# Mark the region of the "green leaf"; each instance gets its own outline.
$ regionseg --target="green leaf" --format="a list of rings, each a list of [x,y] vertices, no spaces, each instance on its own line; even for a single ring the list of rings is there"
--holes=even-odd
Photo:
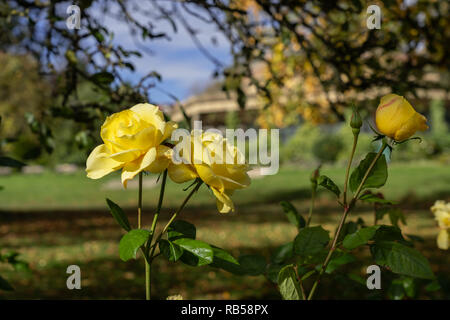
[[[376,207],[375,210],[376,219],[378,220],[382,220],[387,213],[388,215],[389,211],[393,208],[390,205],[386,206]]]
[[[379,188],[385,184],[388,176],[387,165],[385,156],[382,154],[374,166],[369,174],[367,179],[364,184],[361,190],[368,188]],[[357,168],[355,168],[350,177],[349,181],[350,189],[354,192],[357,190],[361,182],[372,162],[376,158],[376,153],[368,153],[365,159],[361,161],[361,162]]]
[[[164,257],[165,257],[170,261],[175,262],[181,257],[183,253],[183,249],[179,246],[175,244],[170,241],[163,239],[159,241],[159,248]]]
[[[132,230],[128,219],[126,215],[119,205],[118,205],[109,199],[105,199],[110,209],[111,214],[118,223],[124,230],[128,231]]]
[[[402,284],[405,292],[408,297],[413,298],[415,297],[416,293],[416,283],[414,278],[409,277],[405,277],[403,278],[402,279]]]
[[[436,280],[434,280],[428,284],[425,288],[425,290],[429,292],[433,292],[441,289],[441,287],[438,281],[438,280],[434,279]]]
[[[433,279],[434,275],[428,261],[421,253],[414,249],[396,242],[386,241],[377,243],[371,248],[371,250],[377,264],[386,266],[394,273],[400,274],[417,278],[429,279]]]
[[[210,245],[202,241],[196,240],[189,238],[181,238],[173,241],[173,243],[179,246],[186,251],[190,253],[195,257],[195,261],[197,266],[201,266],[209,264],[213,262],[214,255],[213,250]],[[184,256],[185,252],[183,255]]]
[[[329,236],[328,231],[324,230],[321,226],[317,226],[313,227],[308,227],[300,230],[297,236],[294,241],[294,253],[302,256],[311,255],[315,254],[321,251],[328,243],[330,239]]]
[[[321,175],[318,180],[318,184],[324,187],[335,194],[338,198],[340,195],[340,190],[338,186],[328,177],[324,175]]]
[[[332,273],[334,271],[338,268],[342,266],[353,262],[357,259],[352,255],[348,253],[344,253],[332,259],[331,259],[327,267],[325,272],[328,274]]]
[[[9,157],[4,156],[0,156],[0,166],[7,167],[21,168],[22,167],[26,165],[22,162]]]
[[[307,279],[315,273],[316,273],[316,270],[312,269],[314,270],[311,270],[307,272],[303,275],[301,276],[301,280],[303,281]]]
[[[114,81],[114,75],[109,72],[103,71],[105,72],[99,72],[91,76],[91,81],[95,82],[96,83],[104,85],[108,85]]]
[[[365,287],[366,287],[366,279],[365,279],[359,275],[358,274],[350,273],[349,275],[348,273],[348,278]]]
[[[9,291],[14,291],[14,289],[9,283],[7,280],[0,276],[0,290]]]
[[[277,248],[273,254],[271,258],[271,262],[276,263],[282,263],[289,259],[293,257],[293,244],[294,243],[290,242],[288,243],[283,245]]]
[[[239,257],[238,261],[241,266],[243,274],[255,276],[260,275],[265,273],[266,267],[266,262],[265,258],[259,255],[244,255]]]
[[[371,203],[390,204],[395,204],[394,202],[386,200],[376,196],[375,194],[369,193],[365,193],[359,197],[359,201],[360,200]]]
[[[338,242],[340,242],[349,234],[356,232],[358,229],[358,223],[352,221],[348,221],[350,222],[345,223],[342,228],[338,238]]]
[[[286,201],[281,201],[280,204],[282,206],[283,210],[287,217],[289,221],[299,229],[304,228],[306,224],[306,222],[304,218],[298,213],[296,209],[290,202]]]
[[[280,292],[284,300],[301,300],[302,297],[301,290],[299,283],[296,277],[295,270],[293,265],[288,265],[281,269],[278,275],[278,284]]]
[[[29,264],[23,261],[15,261],[12,265],[15,270],[21,272],[30,272]]]
[[[124,235],[120,241],[119,246],[119,256],[123,261],[127,261],[133,258],[136,258],[136,254],[138,250],[149,238],[151,233],[147,230],[141,229],[133,229]]]
[[[209,265],[212,267],[220,268],[229,272],[236,274],[240,274],[241,272],[241,267],[237,259],[236,259],[229,253],[223,249],[213,246],[211,246],[213,250],[213,256],[214,254],[213,262]]]
[[[400,279],[395,279],[391,284],[388,289],[388,295],[389,299],[394,300],[401,300],[404,298],[405,294],[402,282]]]
[[[297,265],[302,265],[306,264],[311,265],[316,264],[320,264],[325,260],[327,256],[329,251],[328,248],[324,247],[316,253],[302,256],[298,256],[296,257]]]
[[[266,273],[266,277],[272,282],[277,284],[278,282],[278,276],[280,271],[283,267],[283,265],[271,263],[267,267]]]
[[[398,241],[405,242],[405,240],[400,229],[397,226],[380,225],[376,232],[375,237],[374,235],[373,239],[375,242],[384,241]]]
[[[92,35],[96,38],[98,42],[102,42],[104,41],[104,37],[100,31],[101,30],[96,29],[94,30],[92,30]]]
[[[168,239],[172,241],[177,239],[184,238],[188,238],[195,239],[196,237],[196,227],[192,224],[186,221],[182,220],[175,220],[170,226],[168,230]]]
[[[403,213],[400,209],[396,208],[392,208],[392,209],[388,211],[390,222],[391,220],[392,225],[396,226],[397,228],[399,225],[398,221],[399,222],[400,221],[405,225],[406,225],[406,221],[405,217]]]
[[[349,249],[347,250],[352,250],[358,247],[367,243],[374,236],[376,232],[380,227],[381,226],[372,226],[370,227],[362,228],[351,234],[348,234],[344,239],[343,244],[344,248]]]

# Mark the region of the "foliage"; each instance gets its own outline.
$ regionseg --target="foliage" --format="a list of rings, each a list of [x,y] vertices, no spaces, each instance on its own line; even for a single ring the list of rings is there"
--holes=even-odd
[[[322,0],[292,2],[288,1],[191,1],[187,2],[169,1],[163,5],[158,1],[81,1],[81,30],[68,30],[66,26],[67,4],[63,2],[33,2],[10,0],[0,5],[1,50],[8,52],[28,52],[38,62],[40,71],[53,82],[51,95],[58,100],[40,105],[46,110],[34,116],[42,123],[53,123],[53,117],[69,119],[85,126],[76,130],[92,137],[93,122],[102,121],[106,115],[119,110],[120,106],[151,100],[151,94],[161,79],[157,69],[139,70],[138,80],[131,84],[124,78],[123,73],[137,73],[136,59],[147,53],[144,49],[131,50],[119,44],[103,18],[111,17],[129,26],[131,38],[147,47],[154,41],[170,40],[170,32],[159,27],[167,22],[175,33],[181,28],[186,30],[200,50],[215,66],[215,76],[225,76],[224,90],[233,91],[240,106],[244,109],[247,99],[246,85],[255,86],[270,116],[262,125],[269,126],[295,122],[299,113],[308,121],[318,122],[342,119],[349,97],[383,86],[401,94],[414,93],[421,88],[448,88],[448,57],[444,48],[448,41],[448,5],[444,2],[417,2],[406,5],[393,1],[378,3],[383,13],[383,32],[376,32],[365,27],[367,17],[365,1],[344,0],[325,4]],[[198,20],[217,28],[230,43],[233,62],[231,66],[225,65],[204,48],[194,25]],[[77,95],[86,81],[102,98],[78,99]],[[52,130],[37,128],[41,144],[51,150]],[[441,80],[430,80],[423,76],[424,70],[437,75]],[[367,107],[374,108],[373,101],[369,99]]]
[[[27,263],[19,258],[19,253],[15,251],[11,251],[4,253],[0,250],[0,263],[4,264],[8,264],[12,266],[16,271],[30,271]],[[23,163],[15,159],[5,156],[0,156],[0,167],[5,167],[20,168],[26,164]],[[10,291],[14,290],[13,286],[5,279],[0,275],[0,290]],[[0,126],[2,123],[2,117],[0,117]],[[0,192],[3,188],[3,186],[0,186]]]
[[[337,158],[343,147],[343,144],[339,136],[331,134],[327,134],[323,136],[314,144],[312,152],[316,159],[323,163],[330,162],[335,162]]]
[[[282,147],[280,151],[280,155],[281,161],[286,162],[297,162],[306,163],[315,161],[319,161],[313,155],[312,151],[316,142],[320,139],[322,134],[320,129],[321,128],[310,123],[305,123],[297,129],[295,133]]]
[[[429,281],[425,284],[430,285],[436,281],[436,277],[432,270],[428,261],[419,251],[414,248],[414,242],[421,240],[413,235],[408,236],[408,240],[403,236],[400,223],[406,224],[405,217],[392,201],[386,200],[381,193],[375,194],[368,190],[361,194],[362,190],[382,188],[388,179],[387,161],[383,151],[389,146],[392,153],[393,147],[387,144],[386,138],[382,138],[382,145],[377,153],[369,152],[350,174],[350,169],[360,133],[356,130],[354,137],[353,147],[347,168],[342,197],[340,189],[330,177],[321,174],[317,180],[317,184],[331,192],[337,197],[337,201],[343,208],[343,214],[331,243],[328,232],[320,226],[309,226],[309,217],[307,225],[301,226],[296,222],[300,219],[294,206],[282,202],[284,211],[290,213],[286,216],[290,222],[297,226],[299,232],[292,243],[288,243],[278,248],[273,254],[267,275],[270,280],[277,282],[281,294],[284,299],[303,300],[312,300],[324,274],[333,274],[335,279],[339,269],[348,264],[357,263],[354,252],[362,247],[368,248],[372,259],[377,265],[385,267],[387,272],[392,273],[387,297],[393,299],[402,299],[405,294],[411,297],[415,296],[415,279],[425,279]],[[369,225],[362,219],[346,222],[346,218],[359,201],[372,203],[374,211],[374,225]],[[385,215],[389,215],[391,225],[377,224]],[[309,290],[306,284],[306,280],[313,275],[315,280]],[[314,196],[311,200],[310,218],[314,207]],[[316,184],[311,184],[311,194],[315,194]],[[353,193],[350,201],[347,197],[348,188]],[[319,175],[315,170],[313,176]],[[273,276],[277,271],[278,277]]]

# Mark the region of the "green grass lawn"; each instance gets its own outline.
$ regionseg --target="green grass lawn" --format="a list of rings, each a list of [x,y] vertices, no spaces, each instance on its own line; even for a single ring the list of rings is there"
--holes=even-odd
[[[120,187],[120,178],[119,173],[114,173],[99,180],[92,180],[87,178],[82,171],[72,174],[57,174],[53,172],[47,172],[40,174],[0,176],[0,186],[5,187],[0,193],[0,210],[29,211],[42,210],[105,209],[105,198],[109,198],[118,203],[123,207],[136,207],[137,188],[130,188],[126,190]],[[420,165],[394,166],[389,167],[389,180],[382,190],[388,198],[398,200],[403,197],[414,197],[431,199],[439,199],[450,194],[450,169],[446,166],[429,163]],[[238,208],[244,205],[250,205],[263,202],[273,202],[284,198],[294,199],[309,198],[309,178],[311,169],[282,168],[279,173],[275,175],[252,180],[251,187],[236,192],[233,198]],[[179,186],[169,180],[165,202],[165,207],[175,208],[184,198],[186,193],[182,189],[190,183]],[[191,201],[192,206],[213,206],[215,202],[214,198],[207,188],[202,187],[200,191]],[[154,207],[157,201],[159,190],[158,185],[144,190],[144,204],[149,207]],[[342,185],[344,173],[341,168],[325,168],[320,172],[331,177],[337,184]],[[154,174],[143,179],[155,179]]]
[[[0,293],[5,298],[61,299],[142,298],[144,278],[142,259],[125,263],[118,258],[118,242],[123,233],[113,220],[106,208],[105,197],[112,199],[126,209],[132,224],[136,224],[136,189],[124,190],[117,186],[119,175],[113,174],[101,180],[88,180],[82,172],[71,174],[57,174],[48,171],[44,174],[0,176],[0,185],[5,188],[0,192],[0,249],[19,251],[30,264],[31,274],[10,271],[9,267],[0,267],[1,274],[14,284],[16,291],[9,293]],[[301,213],[307,214],[309,203],[309,169],[284,168],[276,175],[254,179],[248,189],[237,191],[233,197],[237,209],[235,213],[222,215],[217,212],[214,198],[204,186],[189,204],[180,217],[197,225],[197,238],[227,249],[235,255],[258,253],[268,258],[277,246],[293,239],[296,234],[295,228],[287,222],[278,204],[282,200],[291,200]],[[437,229],[429,208],[436,199],[450,200],[450,171],[447,167],[429,163],[404,166],[390,166],[388,183],[382,190],[386,198],[398,201],[408,220],[407,226],[402,226],[404,233],[421,235],[425,240],[420,249],[429,259],[435,272],[449,274],[448,253],[437,249],[435,243]],[[154,270],[154,297],[161,299],[173,294],[181,294],[188,299],[230,299],[279,298],[276,287],[263,277],[241,277],[208,267],[192,268],[179,263],[173,265],[162,258],[156,260]],[[312,224],[322,224],[331,232],[334,228],[342,212],[328,192],[320,191]],[[186,195],[181,186],[169,182],[160,222],[166,222],[170,213],[178,206]],[[150,226],[159,190],[158,186],[144,189],[143,225]],[[67,276],[66,269],[69,264],[78,264],[82,271],[82,290],[67,290],[65,283]],[[339,280],[325,278],[318,297],[335,297]],[[374,215],[368,205],[360,205],[348,219],[355,220],[360,216],[370,224]],[[341,184],[343,180],[342,168],[324,168],[322,172]],[[357,298],[367,294],[367,289],[361,287],[343,298]],[[364,260],[368,255],[367,250],[360,253],[361,260],[353,266],[363,274]],[[155,176],[146,176],[144,180],[151,180]]]

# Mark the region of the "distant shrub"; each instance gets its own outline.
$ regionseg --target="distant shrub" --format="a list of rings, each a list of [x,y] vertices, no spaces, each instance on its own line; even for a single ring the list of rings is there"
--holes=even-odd
[[[348,130],[346,126],[342,124],[337,130],[333,131],[332,124],[329,128],[325,128],[306,123],[300,126],[289,140],[285,144],[282,148],[280,155],[282,162],[299,163],[310,164],[320,162],[345,162],[352,148],[353,136],[352,132]],[[425,132],[421,132],[414,135],[422,138],[422,141],[400,144],[396,146],[396,151],[391,161],[406,161],[430,159],[434,159],[446,163],[450,162],[450,132],[448,124],[446,121],[445,109],[443,101],[433,100],[430,108],[429,123],[430,129]],[[355,161],[360,161],[367,152],[376,151],[378,145],[372,142],[374,134],[366,126],[359,136],[358,147],[354,157]]]
[[[319,138],[313,146],[312,151],[315,158],[322,163],[323,162],[330,162],[332,163],[336,161],[339,154],[342,150],[344,146],[344,144],[340,136],[328,133]]]
[[[293,136],[289,138],[282,148],[280,152],[280,158],[282,162],[299,163],[310,163],[316,161],[312,151],[313,147],[317,141],[321,138],[322,133],[319,127],[309,123],[305,123],[299,127],[293,135]]]

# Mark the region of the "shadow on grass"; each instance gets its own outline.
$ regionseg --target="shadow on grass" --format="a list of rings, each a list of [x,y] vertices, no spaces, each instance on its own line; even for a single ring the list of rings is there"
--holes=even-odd
[[[54,262],[43,269],[35,269],[28,277],[17,273],[5,274],[15,286],[16,291],[3,294],[2,298],[7,299],[144,299],[144,282],[143,259],[133,260],[125,263],[116,258],[98,258],[88,261],[75,261],[71,262],[81,267],[82,283],[82,290],[68,290],[66,286],[66,280],[68,276],[66,272],[67,264]],[[153,277],[152,292],[153,299],[164,299],[170,295],[180,294],[186,299],[280,299],[276,286],[263,276],[252,277],[235,275],[207,266],[195,268],[179,263],[170,263],[163,259],[157,259],[152,270]],[[363,285],[348,278],[349,274],[357,274],[364,279],[365,275],[360,273],[370,262],[367,255],[363,253],[359,257],[358,261],[340,269],[334,276],[325,275],[317,293],[316,299],[385,299],[387,295],[388,284],[393,277],[398,277],[385,270],[382,273],[382,290],[369,290]],[[420,280],[416,283],[419,289],[418,298],[448,299],[450,279],[448,273],[444,268],[437,270],[435,264],[432,268],[439,273],[442,282],[447,284],[447,288],[438,292],[428,293],[423,289],[428,282]],[[306,288],[310,288],[315,277],[312,277],[303,283]],[[252,248],[238,248],[242,252],[255,253]],[[263,250],[266,254],[274,251],[275,247],[267,247]],[[432,244],[427,242],[421,249],[426,252]]]
[[[32,265],[32,273],[27,276],[20,273],[10,272],[2,273],[16,286],[16,291],[11,293],[0,293],[6,299],[142,299],[144,294],[143,260],[124,262],[119,260],[116,246],[123,232],[117,225],[107,210],[53,210],[51,211],[15,212],[0,212],[0,247],[4,249],[15,249],[19,251],[34,249],[36,261],[29,261]],[[233,275],[210,267],[193,268],[180,263],[170,264],[163,259],[157,259],[153,270],[154,280],[154,299],[164,299],[169,295],[180,294],[189,299],[280,299],[276,287],[262,276],[254,277]],[[260,231],[264,224],[272,228],[272,223],[285,223],[286,229],[291,228],[278,202],[282,200],[292,200],[301,214],[307,212],[309,204],[309,196],[308,191],[300,189],[290,193],[280,192],[257,203],[246,203],[237,207],[237,212],[226,216],[218,214],[215,205],[188,206],[180,218],[190,221],[200,228],[207,229],[228,222],[228,230],[234,230],[234,225],[248,223],[258,229],[254,241],[266,240]],[[344,269],[340,275],[324,277],[317,298],[362,299],[375,299],[384,298],[387,289],[384,285],[381,292],[371,292],[364,286],[355,282],[350,282],[346,277],[351,271],[360,274],[370,262],[367,251],[358,253],[358,262]],[[428,237],[424,244],[420,244],[419,248],[429,259],[435,272],[445,275],[448,283],[448,253],[436,249],[435,238]],[[327,198],[322,197],[318,200],[313,223],[335,223],[343,210]],[[428,209],[436,199],[448,199],[450,193],[443,192],[428,198],[419,198],[411,193],[402,199],[400,206],[406,209]],[[82,271],[82,290],[67,290],[66,285],[68,260],[72,264],[78,264]],[[256,249],[227,242],[230,252],[244,254],[257,253],[269,258],[276,246],[271,242]],[[89,241],[96,242],[108,242],[108,251],[93,254],[88,251],[88,246],[82,246]],[[145,208],[143,215],[143,223],[146,227],[151,224],[153,213],[152,208]],[[136,225],[136,209],[127,207],[126,211],[132,224]],[[372,210],[370,205],[359,205],[354,212],[354,216]],[[44,251],[50,247],[45,266],[39,264],[40,251]],[[64,245],[76,249],[75,253],[67,252],[64,260],[57,255],[65,250]],[[171,212],[164,210],[161,214],[161,223],[166,222]],[[422,297],[449,298],[442,293],[427,294]],[[305,286],[309,287],[311,283],[306,282]]]

